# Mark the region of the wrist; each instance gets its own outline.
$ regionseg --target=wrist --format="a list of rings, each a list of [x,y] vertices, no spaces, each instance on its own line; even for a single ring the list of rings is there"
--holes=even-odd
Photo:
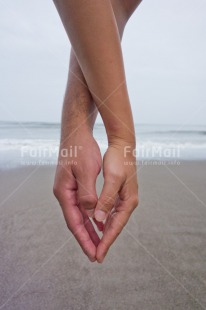
[[[73,126],[69,121],[67,126],[62,126],[61,131],[60,148],[67,148],[71,146],[73,144],[77,145],[76,144],[81,141],[84,141],[93,137],[93,125],[87,123],[82,122],[78,122],[74,125]]]
[[[108,146],[111,147],[115,147],[121,149],[128,148],[132,149],[130,150],[136,149],[136,141],[135,134],[128,137],[123,137],[117,136],[112,135],[108,136]]]
[[[127,145],[131,145],[130,146],[135,148],[136,146],[136,138],[135,133],[134,126],[129,126],[132,128],[120,126],[119,129],[117,126],[114,131],[114,126],[111,131],[109,130],[107,130],[108,143],[109,146],[114,145],[121,146],[123,147]]]
[[[62,117],[61,133],[60,146],[61,148],[61,145],[69,144],[70,142],[71,141],[81,137],[82,139],[82,135],[86,136],[90,136],[93,135],[93,129],[95,122],[97,114],[97,110],[94,111],[94,112],[89,115],[81,115],[70,114],[69,117]]]
[[[135,143],[129,143],[125,141],[119,140],[120,141],[116,141],[108,146],[108,152],[110,149],[117,153],[117,158],[121,158],[122,160],[122,165],[132,165],[130,166],[136,165],[136,147]],[[121,167],[120,165],[119,167]]]

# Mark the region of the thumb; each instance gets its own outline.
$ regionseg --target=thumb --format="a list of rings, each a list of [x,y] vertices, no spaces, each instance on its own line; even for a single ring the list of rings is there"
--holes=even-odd
[[[122,183],[120,179],[115,179],[115,181],[108,178],[105,178],[103,188],[96,207],[94,217],[95,215],[95,219],[100,222],[105,220],[107,217],[107,216],[114,206],[116,200],[118,196],[118,193],[121,187]]]
[[[78,186],[78,202],[81,208],[86,211],[87,215],[90,217],[92,217],[94,213],[94,210],[96,206],[98,199],[98,197],[96,191],[96,183],[97,175],[96,175],[89,173],[90,174],[84,173],[86,174],[83,174],[77,178],[76,179]]]

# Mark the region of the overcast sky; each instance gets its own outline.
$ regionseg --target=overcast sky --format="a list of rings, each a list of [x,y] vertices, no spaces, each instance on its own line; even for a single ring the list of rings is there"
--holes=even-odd
[[[206,0],[175,0],[171,1],[161,0],[144,0],[129,22],[124,34],[123,49],[128,86],[134,117],[136,123],[159,124],[201,124],[206,125],[206,7]],[[59,122],[64,91],[66,82],[70,45],[54,6],[52,0],[0,0],[0,120],[19,121],[36,121]]]

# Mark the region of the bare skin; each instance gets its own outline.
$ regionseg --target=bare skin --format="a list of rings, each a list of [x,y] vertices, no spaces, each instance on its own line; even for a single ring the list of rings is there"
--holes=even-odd
[[[99,87],[104,76],[98,73],[109,59],[114,59],[112,48],[108,56],[99,63],[98,55],[94,54],[97,64],[97,69],[90,56],[89,65],[84,62],[85,55],[78,51],[78,43],[74,42],[77,59],[72,49],[70,61],[70,71],[65,96],[62,117],[61,150],[81,145],[83,152],[79,151],[77,158],[69,155],[69,161],[75,160],[77,164],[66,164],[68,158],[62,157],[60,152],[59,159],[61,163],[57,168],[54,187],[54,192],[62,207],[67,224],[91,262],[97,260],[102,262],[109,248],[128,220],[137,203],[137,182],[135,165],[129,167],[124,165],[125,160],[134,162],[135,158],[130,152],[125,159],[123,149],[127,145],[135,148],[135,142],[133,124],[126,84],[124,83],[104,102],[112,88],[109,82],[113,83],[112,87],[125,77],[121,53],[116,46],[115,54],[118,50],[118,62],[114,64],[118,70],[110,63],[109,67],[119,72],[112,73],[111,81],[107,81],[105,87]],[[97,113],[96,104],[104,120],[108,136],[109,147],[105,155],[103,168],[105,181],[103,190],[98,201],[95,187],[96,179],[102,164],[99,148],[92,135],[92,130]],[[141,1],[130,1],[112,0],[112,9],[107,3],[105,10],[105,14],[109,12],[110,16],[109,20],[113,29],[114,35],[117,45],[120,37],[115,35],[116,24],[121,38],[127,21],[140,2]],[[54,1],[65,24],[66,31],[70,26],[66,23],[71,11],[77,8],[75,4],[68,8],[66,1]],[[104,229],[103,239],[99,239],[88,216],[90,210],[94,210],[96,205],[96,223],[100,230]],[[87,1],[93,13],[97,8],[92,1]],[[103,219],[98,216],[98,210],[105,211]],[[100,221],[107,217],[105,228]],[[110,76],[108,67],[103,74]],[[101,27],[105,27],[105,22],[103,18]],[[90,49],[86,47],[86,56]],[[115,212],[111,212],[115,205]],[[81,14],[76,18],[82,18]],[[93,74],[88,73],[89,69]],[[97,4],[102,7],[102,3]],[[88,175],[84,171],[89,171]],[[83,65],[81,60],[83,57]]]

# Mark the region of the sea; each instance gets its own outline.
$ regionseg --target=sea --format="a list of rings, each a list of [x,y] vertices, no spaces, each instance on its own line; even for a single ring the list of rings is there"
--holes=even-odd
[[[60,124],[55,123],[19,122],[6,122],[0,121],[0,169],[9,169],[27,165],[56,165],[58,156],[60,133]],[[142,161],[151,161],[151,160],[174,163],[184,160],[206,160],[206,126],[194,125],[162,125],[136,124],[135,127],[137,143],[136,150],[137,160]],[[94,129],[94,136],[98,143],[102,154],[103,155],[107,148],[107,139],[104,125],[96,123]]]

